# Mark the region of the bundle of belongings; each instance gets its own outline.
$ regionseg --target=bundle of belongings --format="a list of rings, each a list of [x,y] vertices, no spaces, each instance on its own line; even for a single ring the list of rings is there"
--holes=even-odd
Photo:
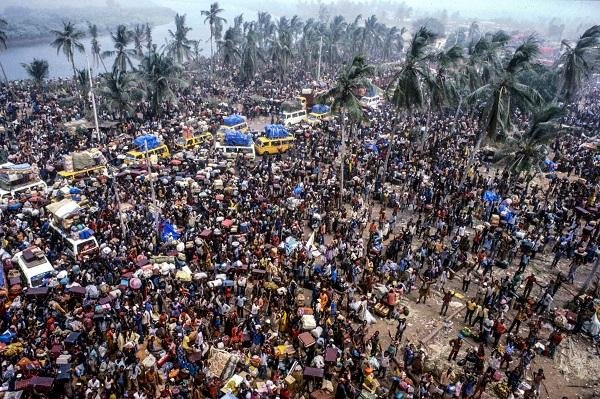
[[[289,132],[288,131],[283,125],[277,124],[270,124],[265,126],[265,134],[267,138],[272,139],[280,138],[284,138],[289,136]]]
[[[140,151],[144,151],[152,149],[160,146],[160,142],[157,136],[148,134],[147,135],[143,135],[136,137],[133,141],[134,146]]]
[[[106,164],[106,160],[103,154],[97,149],[92,149],[84,151],[78,152],[74,152],[64,157],[64,169],[67,171],[78,171],[88,169]]]
[[[225,134],[224,141],[225,145],[232,146],[241,146],[246,147],[251,145],[252,141],[250,136],[239,131],[230,131]]]
[[[224,124],[227,126],[234,126],[244,122],[245,120],[246,119],[242,116],[237,114],[233,114],[223,118],[224,120]]]

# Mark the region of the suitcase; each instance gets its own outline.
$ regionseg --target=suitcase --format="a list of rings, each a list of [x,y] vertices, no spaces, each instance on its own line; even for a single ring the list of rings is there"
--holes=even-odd
[[[51,389],[54,382],[54,378],[48,377],[44,377],[34,376],[36,377],[32,377],[29,381],[29,386],[33,387],[35,389],[39,390],[46,391]]]
[[[303,346],[306,348],[313,346],[316,342],[315,338],[308,332],[305,332],[298,335],[298,338]]]
[[[333,348],[328,348],[325,352],[324,360],[327,362],[334,362],[336,361],[338,352],[337,349]]]
[[[298,315],[302,316],[305,315],[312,315],[314,314],[314,310],[312,308],[308,307],[299,307],[298,310]]]
[[[304,375],[305,377],[318,378],[323,378],[324,376],[324,370],[321,368],[305,367],[304,370]]]
[[[313,391],[310,395],[310,399],[332,399],[333,397],[333,395],[329,392],[323,389],[318,389],[320,390]]]

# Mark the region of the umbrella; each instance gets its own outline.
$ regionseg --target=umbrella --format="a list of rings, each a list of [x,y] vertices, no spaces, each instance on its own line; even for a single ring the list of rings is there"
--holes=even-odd
[[[170,164],[176,166],[181,164],[182,162],[181,160],[177,159],[172,159],[170,162]]]
[[[140,288],[142,284],[140,279],[138,278],[133,278],[129,281],[129,285],[132,289],[136,289],[136,290]]]

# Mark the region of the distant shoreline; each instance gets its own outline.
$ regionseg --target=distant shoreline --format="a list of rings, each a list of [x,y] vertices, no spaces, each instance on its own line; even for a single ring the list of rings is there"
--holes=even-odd
[[[90,37],[87,31],[87,22],[97,25],[98,36],[106,36],[122,23],[132,30],[135,25],[148,23],[153,27],[169,24],[175,14],[174,10],[164,7],[120,8],[118,13],[106,7],[92,7],[84,9],[71,8],[63,10],[58,16],[56,10],[34,10],[26,8],[17,8],[13,7],[5,9],[2,16],[9,23],[6,30],[7,38],[7,46],[15,48],[33,46],[46,43],[49,45],[52,40],[51,29],[60,30],[62,26],[61,22],[68,21],[75,23],[76,27],[85,33],[86,40]]]

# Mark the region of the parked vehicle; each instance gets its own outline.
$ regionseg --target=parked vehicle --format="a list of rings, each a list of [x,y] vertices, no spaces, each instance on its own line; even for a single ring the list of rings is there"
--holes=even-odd
[[[51,263],[50,263],[41,249],[35,246],[32,246],[24,250],[15,254],[12,259],[13,265],[17,266],[21,274],[22,285],[30,288],[38,287],[46,284],[44,282],[55,274],[55,270]]]

